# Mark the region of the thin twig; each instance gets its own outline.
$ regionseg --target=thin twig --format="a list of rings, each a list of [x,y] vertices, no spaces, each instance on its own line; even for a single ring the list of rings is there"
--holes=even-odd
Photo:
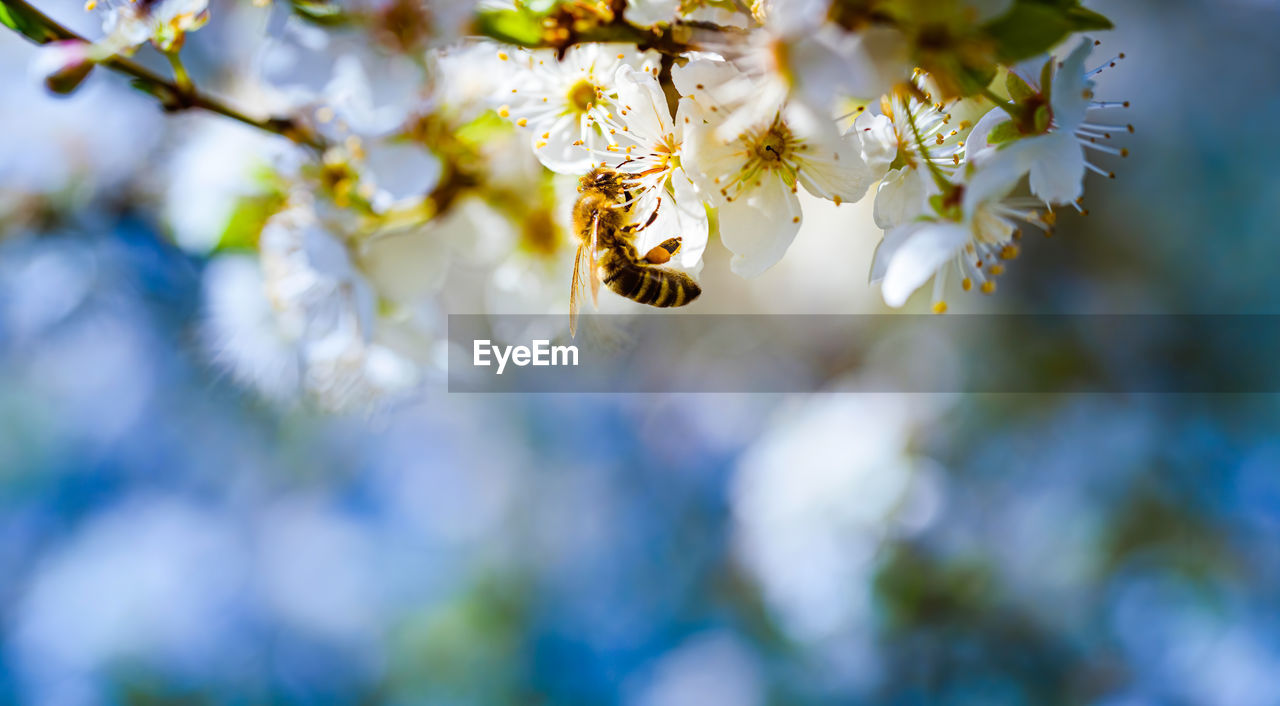
[[[301,128],[295,120],[285,117],[258,118],[249,115],[217,98],[197,91],[194,87],[169,80],[124,57],[115,56],[97,63],[102,66],[133,78],[138,84],[160,100],[165,110],[174,111],[201,109],[223,116],[261,130],[283,136],[297,143],[321,150],[326,146],[319,137]],[[21,14],[39,21],[48,35],[37,37],[22,33],[30,40],[41,45],[54,41],[75,40],[89,42],[86,38],[60,24],[23,0],[0,0],[0,3],[18,9]]]

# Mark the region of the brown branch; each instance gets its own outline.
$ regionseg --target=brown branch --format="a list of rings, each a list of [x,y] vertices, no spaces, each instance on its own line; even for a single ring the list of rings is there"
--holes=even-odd
[[[106,68],[131,77],[135,86],[157,98],[166,111],[174,112],[193,109],[199,109],[214,113],[264,131],[283,136],[299,144],[323,151],[325,144],[321,138],[305,128],[294,119],[286,117],[253,117],[217,98],[198,91],[193,87],[184,87],[124,57],[115,56],[97,63]],[[22,23],[35,22],[39,26],[33,27],[28,26],[14,27],[17,31],[36,44],[46,44],[56,41],[75,40],[89,42],[86,38],[60,24],[23,0],[0,0],[11,15],[15,9],[22,19]]]

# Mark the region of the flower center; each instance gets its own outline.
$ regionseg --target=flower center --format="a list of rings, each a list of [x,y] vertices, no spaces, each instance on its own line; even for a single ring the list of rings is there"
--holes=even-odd
[[[567,102],[572,111],[576,113],[585,113],[595,106],[597,99],[597,87],[587,80],[583,79],[574,84],[567,93]]]
[[[788,158],[793,148],[790,130],[778,119],[752,142],[752,155],[757,163],[767,168],[772,169],[777,167]]]
[[[681,159],[679,153],[680,145],[677,143],[674,135],[666,134],[654,150],[658,158],[659,164],[664,170],[669,169],[676,169],[681,167]]]

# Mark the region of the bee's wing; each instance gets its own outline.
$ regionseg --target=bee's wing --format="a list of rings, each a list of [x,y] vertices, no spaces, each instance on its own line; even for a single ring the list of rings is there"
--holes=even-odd
[[[571,285],[569,312],[569,325],[571,338],[576,336],[577,321],[580,307],[582,300],[585,296],[586,285],[583,276],[582,269],[585,261],[584,252],[589,245],[582,243],[577,249],[574,262]]]
[[[592,231],[590,240],[589,261],[590,273],[589,273],[593,307],[598,308],[598,294],[600,282],[596,259],[596,254],[598,243],[598,237],[599,217],[597,213],[593,218]]]

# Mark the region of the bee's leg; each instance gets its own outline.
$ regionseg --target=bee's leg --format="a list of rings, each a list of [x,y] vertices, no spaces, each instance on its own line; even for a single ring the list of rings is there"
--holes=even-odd
[[[652,264],[658,265],[667,263],[680,249],[682,242],[682,238],[678,237],[674,237],[668,239],[652,249],[645,256],[645,260]]]
[[[637,229],[637,232],[641,231],[647,228],[656,221],[662,202],[662,198],[658,197],[655,207],[650,216],[644,224]]]

